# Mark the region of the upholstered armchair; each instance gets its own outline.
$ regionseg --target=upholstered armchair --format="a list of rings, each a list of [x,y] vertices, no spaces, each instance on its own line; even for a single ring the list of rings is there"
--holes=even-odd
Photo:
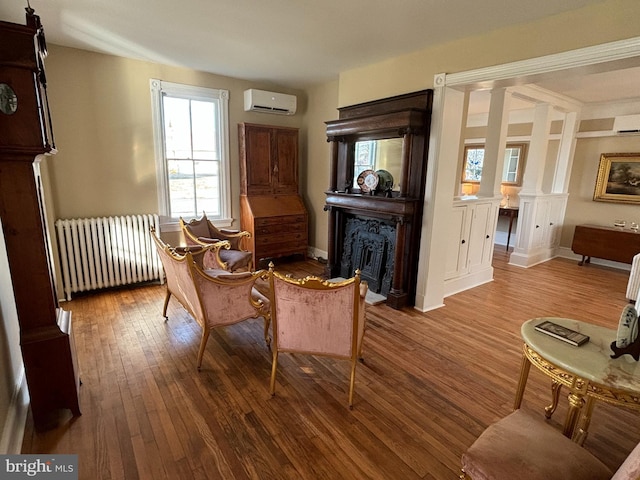
[[[182,254],[169,246],[152,233],[155,244],[166,275],[166,294],[162,314],[167,322],[167,308],[170,299],[173,295],[202,328],[202,334],[197,359],[197,368],[200,370],[207,340],[213,328],[234,324],[252,318],[262,317],[264,321],[264,337],[268,347],[270,343],[269,331],[270,319],[270,308],[269,299],[262,295],[254,286],[257,279],[266,275],[266,271],[233,273],[223,270],[203,269],[201,256],[220,248],[220,243],[203,246],[190,247],[182,250]]]
[[[640,480],[640,443],[631,453],[614,474],[599,460],[584,448],[563,435],[561,431],[547,424],[543,419],[521,410],[517,410],[487,428],[462,457],[462,480],[511,480],[515,479],[540,480]]]
[[[193,219],[186,223],[183,218],[179,219],[186,243],[193,245],[205,245],[225,240],[229,242],[230,246],[225,249],[219,249],[217,254],[218,268],[234,272],[234,271],[241,270],[251,271],[253,267],[252,262],[252,253],[242,249],[242,239],[250,236],[250,232],[226,229],[219,229],[207,218],[205,212],[200,219]]]
[[[352,409],[356,367],[361,354],[366,319],[365,312],[365,298],[368,287],[367,282],[361,282],[359,271],[352,278],[339,282],[329,282],[316,277],[307,277],[303,279],[292,279],[274,271],[273,262],[269,266],[269,275],[272,328],[272,346],[273,356],[270,392],[274,396],[279,353],[283,352],[330,356],[350,360],[351,370],[348,403]]]

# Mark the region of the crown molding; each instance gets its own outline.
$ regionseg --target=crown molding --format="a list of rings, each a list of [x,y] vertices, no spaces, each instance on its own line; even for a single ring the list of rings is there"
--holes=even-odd
[[[489,87],[517,78],[540,75],[573,69],[620,61],[624,61],[636,58],[636,64],[640,65],[640,36],[634,38],[603,44],[515,62],[456,73],[448,74],[437,74],[434,78],[434,85],[438,87],[451,87],[472,85]]]

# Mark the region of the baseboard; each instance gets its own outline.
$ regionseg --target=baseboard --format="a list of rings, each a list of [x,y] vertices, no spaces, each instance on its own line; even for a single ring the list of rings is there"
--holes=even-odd
[[[318,249],[314,247],[308,247],[307,254],[309,258],[312,258],[317,260],[320,261],[324,260],[325,262],[328,257],[328,253],[325,251]]]
[[[489,267],[476,272],[467,274],[463,276],[444,281],[444,298],[455,294],[478,286],[488,282],[493,281],[493,267]]]
[[[17,454],[21,453],[26,421],[29,405],[29,397],[24,370],[17,384],[9,406],[0,440],[0,453],[5,454]]]
[[[557,256],[555,249],[543,248],[526,253],[512,252],[509,258],[509,265],[517,266],[527,268],[543,263]]]
[[[600,259],[593,257],[590,262],[592,264],[604,266],[618,269],[627,271],[631,271],[631,264],[627,264],[608,260]],[[577,262],[581,261],[583,255],[578,255],[574,253],[570,248],[566,247],[559,247],[556,251],[556,256],[568,259],[574,260]]]

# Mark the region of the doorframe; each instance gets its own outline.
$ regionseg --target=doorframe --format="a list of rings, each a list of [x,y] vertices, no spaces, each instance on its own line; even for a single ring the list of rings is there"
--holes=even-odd
[[[499,65],[449,74],[443,73],[435,75],[433,81],[434,90],[425,193],[424,210],[415,301],[415,309],[424,312],[444,306],[444,285],[447,242],[446,236],[448,212],[450,211],[455,193],[455,183],[457,167],[457,154],[452,158],[452,143],[458,148],[459,138],[452,142],[455,137],[455,128],[451,128],[448,122],[460,120],[464,90],[503,87],[533,83],[568,75],[583,75],[640,66],[640,37],[627,39]]]

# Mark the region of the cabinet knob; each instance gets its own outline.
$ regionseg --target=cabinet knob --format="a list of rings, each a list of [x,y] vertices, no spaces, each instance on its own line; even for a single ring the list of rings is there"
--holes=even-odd
[[[535,228],[539,228],[539,224],[538,226],[537,224]]]
[[[486,236],[486,239],[489,239],[490,237],[490,236],[488,233]]]
[[[466,243],[466,240],[462,239],[461,243],[463,244]]]

